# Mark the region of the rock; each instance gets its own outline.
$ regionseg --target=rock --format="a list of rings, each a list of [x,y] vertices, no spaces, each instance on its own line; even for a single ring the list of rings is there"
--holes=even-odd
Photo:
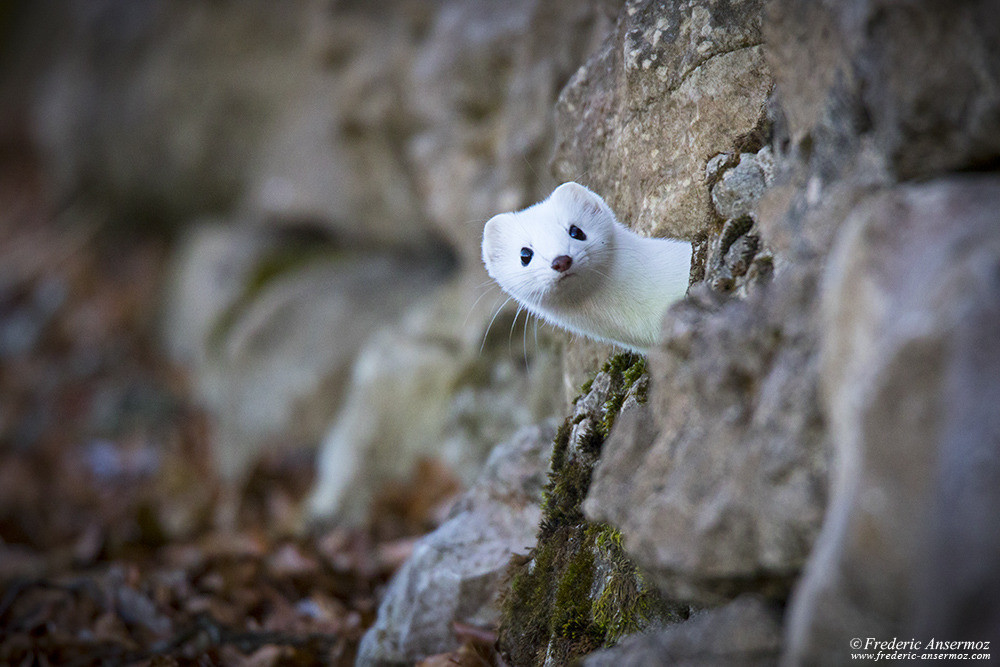
[[[1000,558],[1000,521],[995,509],[1000,501],[1000,423],[994,406],[1000,401],[1000,239],[995,212],[1000,204],[1000,179],[967,177],[903,186],[875,196],[857,207],[839,238],[824,294],[823,394],[837,461],[831,504],[822,534],[793,600],[788,636],[787,664],[841,664],[852,638],[933,637],[996,641],[1000,627]]]
[[[309,501],[312,518],[356,525],[368,518],[372,500],[383,486],[405,479],[420,459],[435,459],[447,465],[464,482],[471,483],[494,445],[520,428],[551,416],[563,408],[562,396],[556,390],[560,380],[558,349],[543,333],[537,338],[527,334],[515,350],[508,341],[513,328],[512,313],[495,323],[492,310],[484,308],[469,310],[469,294],[476,292],[475,285],[459,278],[423,303],[415,304],[398,325],[384,330],[367,341],[354,364],[341,408],[321,444],[318,475]]]
[[[545,169],[554,132],[551,109],[563,84],[613,28],[613,17],[600,0],[523,0],[501,3],[481,1],[447,1],[435,15],[426,41],[410,66],[405,95],[419,128],[407,142],[407,156],[413,165],[412,176],[426,216],[450,242],[468,266],[479,266],[482,226],[493,214],[525,207],[547,197],[556,184]]]
[[[755,151],[763,145],[759,129],[765,122],[765,102],[773,84],[762,54],[760,27],[762,1],[750,0],[739,2],[704,1],[684,4],[659,3],[651,0],[630,0],[616,30],[600,50],[578,70],[562,92],[557,107],[557,147],[552,168],[560,180],[579,180],[602,195],[626,224],[646,235],[692,238],[705,230],[714,217],[706,181],[706,164],[714,155],[729,151]]]
[[[305,89],[325,87],[329,75],[310,62],[305,36],[313,22],[323,20],[322,2],[309,2],[293,12],[260,1],[237,7],[228,3],[184,7],[157,0],[136,3],[107,0],[96,3],[43,2],[33,6],[25,30],[58,35],[32,91],[33,137],[43,154],[49,176],[60,197],[82,195],[109,208],[119,224],[134,224],[133,215],[171,225],[207,212],[219,213],[238,200],[261,141],[275,127],[289,100],[299,98]]]
[[[863,139],[871,143],[897,179],[924,177],[944,171],[981,168],[995,163],[1000,151],[1000,91],[995,84],[1000,78],[1000,27],[994,19],[994,5],[987,0],[979,0],[954,7],[921,1],[904,7],[888,0],[826,4],[797,0],[779,0],[770,4],[765,29],[768,45],[768,57],[790,126],[791,141],[804,142],[814,162],[839,161],[847,148]]]
[[[525,562],[510,567],[510,587],[505,596],[497,645],[506,664],[531,665],[565,665],[593,650],[616,643],[623,635],[644,630],[652,623],[687,617],[688,607],[675,605],[655,592],[624,552],[621,534],[611,526],[586,522],[580,508],[608,431],[620,415],[644,404],[647,387],[644,359],[622,354],[610,358],[591,382],[584,385],[571,413],[556,434],[548,482],[545,488],[538,543]]]
[[[221,227],[193,231],[179,253],[167,299],[169,306],[164,321],[164,336],[177,357],[196,364],[196,391],[217,416],[215,457],[225,477],[237,480],[265,445],[318,442],[337,409],[356,354],[372,331],[390,325],[441,281],[446,270],[438,257],[402,258],[387,252],[351,253],[313,242],[303,244],[274,235],[248,234],[246,230]]]
[[[781,647],[781,615],[772,605],[760,598],[744,595],[721,607],[696,613],[686,621],[625,639],[616,647],[590,654],[583,661],[584,667],[643,667],[649,665],[677,665],[683,667],[713,667],[717,665],[766,666],[777,664]]]
[[[422,199],[416,189],[405,146],[417,127],[413,101],[406,99],[406,83],[414,60],[421,48],[436,5],[418,0],[394,0],[390,3],[342,5],[315,18],[303,41],[309,59],[304,66],[322,72],[326,77],[301,90],[261,145],[259,157],[253,162],[240,208],[267,225],[318,226],[359,243],[419,248],[435,242],[437,236],[423,213]]]
[[[171,269],[164,292],[165,302],[161,324],[161,335],[164,345],[174,359],[190,364],[201,364],[208,360],[213,329],[222,317],[239,302],[252,278],[255,268],[268,251],[274,251],[276,242],[260,233],[249,233],[242,227],[217,221],[203,220],[193,225],[178,242],[171,261]]]
[[[513,438],[494,449],[476,482],[455,506],[449,519],[432,533],[421,539],[410,558],[395,575],[381,603],[376,622],[366,633],[359,650],[358,663],[368,665],[412,664],[420,659],[452,649],[455,642],[452,624],[456,622],[488,627],[495,624],[499,615],[498,595],[507,565],[512,555],[526,552],[535,545],[535,532],[541,513],[539,505],[555,431],[553,423],[521,429]]]
[[[786,594],[809,553],[825,509],[826,437],[816,389],[818,370],[815,324],[813,320],[815,285],[806,275],[788,270],[765,289],[752,291],[746,301],[721,302],[710,298],[693,299],[673,307],[666,317],[666,340],[649,358],[651,387],[649,412],[630,415],[609,437],[583,509],[590,520],[610,522],[622,531],[629,554],[658,587],[671,598],[711,606],[742,592],[757,592],[780,599]]]
[[[728,220],[750,215],[755,212],[756,206],[765,189],[770,183],[773,177],[773,166],[768,163],[773,160],[770,147],[764,147],[758,154],[742,153],[736,165],[722,172],[721,179],[711,188],[711,198],[715,210],[722,219]]]

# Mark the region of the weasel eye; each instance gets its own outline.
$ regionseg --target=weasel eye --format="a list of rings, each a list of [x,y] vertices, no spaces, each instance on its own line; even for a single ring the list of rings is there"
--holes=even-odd
[[[570,237],[576,240],[584,241],[587,237],[583,231],[575,225],[571,225],[569,229],[569,233]]]
[[[529,248],[523,247],[520,252],[520,256],[522,265],[527,266],[531,260],[533,256],[533,251]]]

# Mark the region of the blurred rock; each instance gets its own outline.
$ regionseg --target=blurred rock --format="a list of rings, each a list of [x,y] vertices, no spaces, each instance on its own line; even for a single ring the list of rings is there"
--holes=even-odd
[[[554,131],[551,110],[562,85],[612,29],[616,2],[593,0],[519,0],[502,3],[480,0],[443,3],[410,70],[405,97],[419,127],[407,144],[407,154],[414,166],[412,174],[426,216],[449,240],[468,267],[479,267],[482,224],[496,213],[524,207],[546,198],[555,185],[546,168]]]
[[[472,482],[493,447],[521,427],[546,418],[562,408],[561,395],[553,390],[561,379],[558,352],[542,333],[540,345],[527,335],[515,353],[508,343],[513,324],[509,318],[493,323],[491,310],[465,310],[472,284],[458,282],[444,288],[425,303],[412,307],[401,323],[370,338],[356,359],[340,411],[321,445],[318,475],[310,503],[312,517],[356,524],[366,519],[379,488],[404,480],[420,459],[435,459],[446,464],[466,483]],[[484,332],[492,322],[493,333]],[[469,320],[478,326],[462,325]]]
[[[780,90],[792,141],[817,148],[812,160],[837,162],[846,148],[861,139],[872,143],[897,178],[910,179],[947,171],[995,167],[1000,148],[1000,46],[1000,25],[995,18],[995,4],[987,0],[977,0],[954,6],[924,1],[903,5],[887,0],[828,4],[797,0],[778,0],[770,4],[765,32],[768,42],[768,60]]]
[[[852,637],[952,637],[967,640],[996,640],[1000,631],[1000,559],[1000,491],[1000,425],[995,407],[1000,401],[1000,234],[995,213],[1000,202],[1000,178],[952,178],[892,190],[858,205],[838,240],[824,298],[823,395],[838,456],[831,505],[823,532],[793,602],[788,664],[840,664]]]
[[[706,162],[717,153],[755,151],[764,143],[756,129],[765,121],[765,103],[773,83],[761,50],[761,0],[735,2],[708,0],[684,4],[666,4],[649,0],[629,0],[614,33],[574,76],[561,94],[557,108],[557,148],[552,167],[560,180],[580,180],[603,195],[623,222],[646,235],[691,238],[702,232],[714,218],[706,182]]]
[[[506,568],[512,555],[526,552],[534,546],[541,511],[539,506],[555,432],[554,424],[550,424],[522,429],[512,438],[494,449],[475,483],[454,508],[449,519],[417,544],[413,554],[392,580],[380,606],[377,620],[364,637],[359,651],[358,664],[375,665],[413,664],[417,660],[449,650],[456,644],[452,623],[458,622],[478,626],[495,625],[499,615],[498,597]]]
[[[337,409],[358,351],[373,332],[392,324],[442,280],[446,270],[440,259],[416,256],[406,258],[386,252],[348,252],[314,242],[304,246],[275,235],[251,234],[239,228],[207,227],[194,231],[179,252],[164,319],[164,337],[177,356],[197,364],[196,387],[203,400],[218,416],[217,459],[224,476],[238,478],[264,446],[284,442],[307,443],[319,440]]]
[[[717,665],[738,665],[743,667],[775,665],[780,654],[781,640],[780,613],[774,606],[759,598],[747,595],[740,597],[721,607],[697,613],[686,621],[625,639],[614,648],[596,652],[586,657],[583,662],[584,667],[644,667],[650,665],[676,665],[684,667],[713,667]]]
[[[213,329],[224,315],[236,306],[251,282],[256,265],[267,251],[273,250],[275,243],[262,234],[249,234],[244,229],[218,221],[203,220],[197,223],[181,238],[173,255],[171,271],[164,293],[165,302],[161,325],[162,337],[168,350],[174,358],[190,364],[202,364],[207,362]]]
[[[85,196],[112,208],[111,214],[122,224],[136,214],[147,220],[175,223],[205,211],[219,211],[237,201],[261,142],[275,127],[290,102],[306,90],[329,85],[329,75],[310,62],[304,45],[311,23],[322,20],[322,2],[308,2],[302,11],[291,12],[265,2],[182,6],[155,0],[137,2],[102,0],[98,2],[45,2],[35,5],[23,31],[47,33],[46,43],[58,45],[43,55],[28,46],[22,56],[46,62],[33,96],[34,134],[60,198]]]

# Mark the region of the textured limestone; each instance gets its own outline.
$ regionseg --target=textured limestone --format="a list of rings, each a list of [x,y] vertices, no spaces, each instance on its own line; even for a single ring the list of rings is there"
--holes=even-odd
[[[552,168],[560,180],[579,180],[603,195],[622,220],[643,234],[691,238],[703,232],[714,218],[706,182],[705,164],[718,153],[760,149],[762,139],[756,132],[765,120],[765,104],[772,82],[761,50],[760,19],[761,1],[727,2],[664,3],[651,0],[628,1],[616,30],[600,50],[570,79],[557,104],[557,147]]]
[[[722,172],[720,180],[711,189],[711,196],[714,209],[723,219],[728,220],[755,213],[755,208],[765,189],[773,180],[773,160],[770,147],[763,147],[758,154],[744,153],[739,156],[735,166]]]

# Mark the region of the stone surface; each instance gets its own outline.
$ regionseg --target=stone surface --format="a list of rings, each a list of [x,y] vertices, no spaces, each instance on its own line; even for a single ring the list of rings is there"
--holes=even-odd
[[[732,2],[710,1],[682,4],[664,3],[651,0],[631,0],[626,6],[616,31],[575,75],[561,94],[557,108],[557,147],[552,168],[560,180],[578,180],[601,194],[626,224],[647,235],[693,238],[704,231],[714,218],[706,182],[706,163],[720,152],[756,150],[763,144],[757,131],[765,120],[765,105],[772,81],[762,53],[760,27],[762,1]]]
[[[1000,178],[953,178],[891,190],[858,205],[841,235],[828,274],[822,309],[827,323],[823,344],[823,396],[837,453],[831,506],[821,537],[793,601],[787,664],[843,664],[852,637],[950,637],[963,640],[996,640],[1000,634],[1000,559],[1000,492],[1000,425],[995,407],[1000,399],[1000,233],[995,212],[1000,204]]]
[[[59,45],[42,56],[29,49],[25,56],[46,63],[33,90],[34,137],[43,154],[51,180],[62,197],[83,195],[111,207],[111,216],[132,224],[130,214],[172,224],[206,211],[220,212],[237,201],[260,142],[274,127],[289,99],[296,99],[305,88],[323,88],[329,83],[325,72],[312,65],[305,45],[311,22],[322,20],[322,2],[306,2],[301,11],[290,12],[265,2],[182,6],[151,0],[136,3],[106,0],[100,2],[36,3],[26,32],[41,32],[46,42]]]
[[[553,131],[552,106],[563,84],[612,28],[614,15],[609,2],[569,0],[523,0],[501,3],[478,0],[446,3],[433,19],[426,42],[417,54],[406,82],[406,97],[419,127],[407,142],[407,156],[413,165],[412,178],[429,221],[446,236],[469,267],[479,266],[482,224],[496,213],[521,208],[546,198],[556,184],[544,166],[550,154]]]
[[[490,308],[466,309],[475,286],[459,279],[422,302],[413,305],[402,321],[370,338],[360,352],[344,389],[343,403],[321,443],[318,474],[311,496],[309,511],[312,518],[354,524],[367,520],[372,501],[383,486],[405,479],[421,459],[435,459],[448,465],[466,484],[472,481],[494,445],[521,427],[558,413],[564,406],[557,388],[561,379],[558,348],[542,331],[538,337],[526,334],[516,347],[510,342],[514,324],[511,312],[495,321]]]
[[[781,647],[781,615],[773,605],[759,598],[750,595],[740,597],[721,607],[699,612],[686,621],[628,638],[616,647],[591,654],[583,660],[584,667],[645,667],[651,665],[676,665],[684,667],[713,667],[719,665],[764,666],[777,664]]]
[[[977,168],[994,163],[1000,146],[996,131],[1000,123],[1000,93],[995,84],[1000,76],[1000,27],[994,19],[994,6],[987,0],[951,6],[924,1],[905,6],[886,0],[834,4],[792,0],[773,1],[766,30],[771,63],[779,89],[783,91],[795,141],[838,124],[847,132],[839,132],[842,139],[870,138],[899,178],[913,178],[947,170]],[[840,121],[827,112],[838,107]]]
[[[497,645],[506,664],[529,665],[565,665],[596,649],[614,644],[626,634],[642,631],[654,623],[687,618],[688,606],[678,605],[656,593],[623,550],[621,534],[611,526],[585,521],[580,508],[608,431],[619,416],[644,404],[648,385],[644,359],[620,353],[607,361],[596,376],[581,389],[572,411],[556,434],[538,531],[538,545],[524,562],[512,565],[509,572],[509,589],[505,595]]]
[[[584,507],[589,519],[612,522],[622,530],[627,549],[641,567],[672,598],[713,605],[741,591],[755,591],[778,597],[785,595],[808,554],[823,515],[825,499],[825,431],[815,386],[818,373],[814,326],[810,318],[814,286],[800,275],[785,273],[744,301],[719,302],[717,298],[691,299],[668,312],[665,344],[650,354],[651,393],[649,413],[633,415],[611,434]]]
[[[744,153],[739,156],[735,166],[722,172],[720,180],[711,189],[711,198],[715,210],[722,219],[729,220],[754,213],[758,201],[773,178],[773,160],[770,147],[764,147],[758,154]]]
[[[220,221],[200,221],[178,241],[172,260],[172,269],[164,292],[165,300],[161,325],[161,333],[165,346],[174,358],[189,364],[200,364],[206,362],[210,352],[209,345],[213,330],[218,321],[239,302],[262,256],[277,245],[262,234],[249,234],[239,226],[228,225]]]
[[[498,597],[507,565],[513,555],[525,553],[534,546],[541,511],[539,506],[556,427],[550,425],[528,427],[494,449],[475,483],[453,509],[450,518],[435,531],[420,540],[412,555],[394,577],[381,603],[376,622],[366,633],[359,651],[358,663],[368,665],[412,664],[425,657],[450,650],[455,642],[452,623],[457,622],[487,627],[496,623],[499,613]]]
[[[192,232],[178,254],[172,285],[166,290],[168,305],[164,318],[164,336],[178,357],[197,366],[196,391],[218,417],[215,452],[221,473],[236,480],[266,445],[317,442],[335,413],[357,352],[373,331],[390,325],[444,278],[446,268],[433,258],[403,257],[383,252],[347,253],[313,242],[308,249],[274,235],[248,235],[245,229],[214,228]]]

